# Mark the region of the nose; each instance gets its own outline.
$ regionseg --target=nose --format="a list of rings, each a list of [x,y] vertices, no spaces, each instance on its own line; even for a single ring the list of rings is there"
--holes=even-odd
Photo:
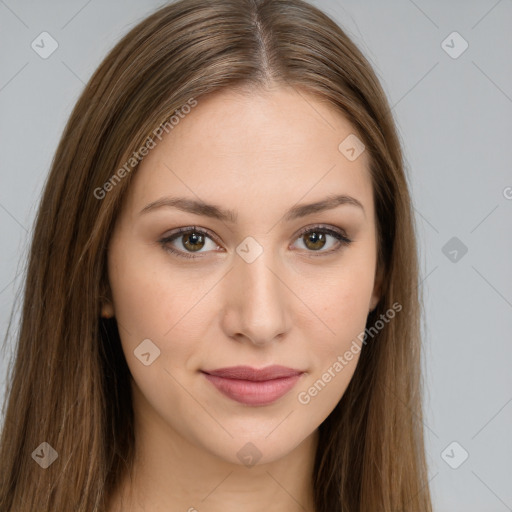
[[[224,306],[222,319],[224,332],[231,338],[261,346],[265,346],[283,338],[291,326],[293,299],[293,294],[286,285],[283,269],[272,255],[270,250],[263,250],[262,254],[250,263],[237,255],[233,269],[229,272],[223,285]]]

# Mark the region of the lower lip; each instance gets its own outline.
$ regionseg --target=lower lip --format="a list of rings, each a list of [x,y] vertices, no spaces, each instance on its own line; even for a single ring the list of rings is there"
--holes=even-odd
[[[204,376],[210,382],[222,393],[226,396],[240,403],[254,406],[271,404],[290,391],[295,385],[300,378],[302,374],[281,378],[264,381],[252,381],[232,379],[210,375],[203,372]]]

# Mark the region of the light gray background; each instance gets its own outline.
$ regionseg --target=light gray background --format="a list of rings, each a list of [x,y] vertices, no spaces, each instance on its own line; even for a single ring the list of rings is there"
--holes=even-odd
[[[426,313],[425,352],[425,426],[430,478],[436,512],[512,512],[512,375],[511,368],[512,342],[512,149],[512,0],[449,1],[399,0],[388,2],[345,0],[318,0],[313,3],[334,17],[354,40],[373,65],[390,100],[403,143],[418,226]],[[22,271],[37,204],[58,140],[80,91],[109,49],[134,25],[163,3],[156,1],[30,1],[0,0],[0,138],[2,162],[0,172],[0,333],[3,338],[16,291],[22,284]],[[58,49],[45,61],[30,47],[33,40],[45,30],[59,43]],[[441,43],[455,30],[470,46],[456,59],[447,54]],[[12,342],[0,359],[0,386],[4,383]],[[443,248],[452,237],[458,237],[457,255]],[[445,42],[457,53],[462,48],[462,39]],[[463,449],[470,455],[457,469],[451,468],[462,461]],[[469,250],[462,257],[461,243]]]

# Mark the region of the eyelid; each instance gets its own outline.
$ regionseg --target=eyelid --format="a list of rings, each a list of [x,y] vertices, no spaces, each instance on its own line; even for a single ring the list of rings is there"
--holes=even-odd
[[[342,229],[331,225],[325,224],[312,224],[314,225],[307,226],[301,229],[295,237],[296,239],[302,236],[306,233],[312,231],[316,229],[320,231],[321,230],[326,232],[329,234],[334,234],[338,235],[342,237],[348,241],[352,241],[348,236],[346,232]]]

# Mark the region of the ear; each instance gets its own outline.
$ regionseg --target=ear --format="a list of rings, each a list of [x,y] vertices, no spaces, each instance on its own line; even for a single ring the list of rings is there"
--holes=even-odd
[[[369,306],[369,312],[373,311],[376,307],[382,295],[383,273],[382,266],[378,264],[375,275],[373,292],[372,293]]]
[[[112,318],[115,314],[110,286],[107,280],[104,280],[101,286],[100,298],[101,308],[101,318]]]

